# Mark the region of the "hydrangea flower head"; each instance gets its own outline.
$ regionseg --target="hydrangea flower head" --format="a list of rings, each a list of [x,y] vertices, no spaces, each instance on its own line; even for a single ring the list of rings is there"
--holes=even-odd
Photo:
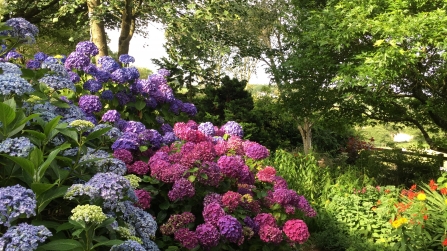
[[[119,65],[112,57],[108,56],[104,56],[98,59],[98,63],[101,65],[101,69],[108,72],[112,72],[119,68],[120,67]]]
[[[114,96],[113,92],[110,90],[104,90],[101,94],[101,98],[105,99],[106,100],[113,100]]]
[[[171,201],[179,200],[193,197],[195,193],[195,189],[192,183],[188,180],[184,178],[180,178],[175,181],[173,187],[171,188],[173,189],[168,192],[168,196]]]
[[[84,89],[89,91],[93,94],[101,90],[102,88],[103,87],[101,83],[93,79],[90,79],[86,81],[83,86]]]
[[[75,207],[72,211],[72,216],[69,218],[77,222],[82,222],[96,224],[101,224],[105,219],[106,221],[107,217],[103,212],[101,207],[94,205],[90,205],[86,204],[88,205],[79,205]]]
[[[123,54],[119,56],[119,60],[121,63],[128,64],[133,63],[135,62],[135,58],[134,57],[127,54]]]
[[[0,250],[10,251],[27,250],[34,250],[38,248],[39,243],[43,243],[49,237],[53,235],[46,227],[42,226],[36,226],[30,225],[26,223],[20,223],[19,225],[11,227],[6,231],[0,239]]]
[[[46,75],[39,79],[39,82],[46,84],[49,87],[55,90],[69,89],[75,91],[75,87],[73,83],[68,77],[64,77],[55,75],[46,74]]]
[[[139,207],[145,210],[146,209],[150,208],[151,196],[150,192],[149,192],[145,190],[139,189],[140,190],[135,190],[135,193],[138,199],[137,203],[135,204]]]
[[[166,69],[159,69],[157,73],[165,77],[169,77],[170,75],[170,71]]]
[[[220,234],[217,228],[211,224],[207,223],[203,223],[203,224],[198,225],[195,231],[196,233],[197,238],[200,244],[201,245],[206,248],[211,248],[217,246],[219,242],[220,238]]]
[[[222,130],[227,134],[234,136],[237,136],[242,138],[244,134],[243,135],[243,130],[241,125],[238,123],[234,121],[228,121],[227,123],[222,126],[221,130]]]
[[[230,212],[235,210],[241,201],[242,195],[236,192],[230,191],[229,191],[222,195],[222,204],[228,208]]]
[[[36,198],[32,190],[23,187],[19,185],[4,187],[0,188],[0,223],[6,226],[10,226],[12,222],[18,218],[22,215],[26,215],[28,217],[35,215],[36,203]]]
[[[283,239],[283,235],[282,231],[278,227],[269,225],[264,225],[260,227],[259,234],[261,240],[268,243],[274,243],[279,244]]]
[[[307,225],[306,225],[304,221],[297,219],[293,219],[285,222],[283,226],[283,230],[285,234],[291,241],[296,242],[301,244],[305,242],[310,236]]]
[[[246,156],[253,159],[258,160],[260,160],[268,157],[270,153],[269,152],[267,148],[258,143],[250,141],[245,141],[243,144],[243,148]]]
[[[139,133],[145,130],[146,128],[144,124],[140,122],[136,121],[128,121],[125,127],[124,126],[123,132],[126,132]]]
[[[132,240],[127,240],[122,243],[118,245],[115,245],[111,247],[110,251],[147,251],[141,244],[136,241]]]
[[[276,171],[273,167],[269,166],[264,167],[266,168],[260,170],[256,175],[257,179],[263,182],[267,182],[271,183],[273,182],[275,177],[276,177]]]
[[[76,47],[75,51],[81,53],[82,53],[88,56],[96,56],[99,52],[99,51],[97,47],[93,42],[89,41],[82,41],[77,44]]]
[[[98,112],[102,109],[102,105],[100,101],[98,96],[94,95],[84,95],[79,98],[79,108],[80,108],[87,114],[93,114],[94,112]]]
[[[200,131],[207,136],[214,136],[214,125],[210,122],[204,122],[206,123],[202,123],[198,126],[198,130]]]
[[[69,70],[73,69],[82,70],[86,67],[90,65],[90,58],[86,55],[84,53],[80,53],[75,51],[71,53],[70,53],[66,60],[64,64],[65,68]]]
[[[261,227],[265,225],[274,226],[276,226],[276,220],[272,214],[268,213],[261,213],[257,215],[256,215],[254,219],[255,222]]]
[[[220,204],[216,203],[211,203],[203,207],[204,208],[202,214],[205,222],[217,226],[218,221],[222,216],[226,215]]]
[[[128,173],[131,173],[140,175],[144,175],[148,173],[149,171],[149,166],[146,162],[142,161],[135,161],[135,162],[127,167]]]
[[[74,128],[78,131],[83,132],[91,129],[95,127],[95,126],[92,122],[84,120],[75,120],[71,122],[70,121],[69,126]]]
[[[217,163],[222,173],[228,177],[235,178],[239,178],[241,168],[245,165],[244,161],[241,157],[237,155],[233,156],[226,156],[224,155],[219,158]]]
[[[21,96],[25,94],[29,94],[33,92],[34,90],[32,86],[24,79],[19,76],[20,75],[9,73],[2,73],[4,74],[0,74],[0,95],[7,96],[15,94],[16,95]]]
[[[186,228],[180,228],[182,229],[178,229],[174,234],[174,239],[180,242],[182,246],[183,246],[188,249],[192,249],[196,247],[199,243],[199,241],[195,232],[190,230]]]
[[[8,155],[16,157],[28,157],[29,154],[34,147],[34,146],[27,137],[20,137],[18,138],[8,138],[1,142],[0,143],[0,153],[8,154]]]
[[[42,62],[49,56],[43,52],[38,52],[34,55],[34,59],[40,62]]]
[[[36,37],[39,31],[37,27],[29,22],[23,18],[18,17],[20,18],[12,18],[6,21],[6,25],[12,27],[12,30],[7,30],[0,32],[0,35],[3,35],[10,36],[24,40],[29,44],[34,44],[35,42],[35,35]]]
[[[241,238],[243,237],[242,232],[242,226],[238,220],[232,216],[230,215],[226,215],[221,217],[220,217],[217,223],[217,226],[221,235],[225,237],[229,242],[238,243]]]
[[[3,70],[3,74],[9,73],[11,74],[22,75],[22,73],[20,67],[15,64],[8,62],[0,62],[0,68]]]

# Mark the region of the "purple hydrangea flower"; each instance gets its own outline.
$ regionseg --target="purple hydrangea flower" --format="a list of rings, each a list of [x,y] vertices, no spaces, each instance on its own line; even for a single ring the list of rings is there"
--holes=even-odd
[[[1,30],[0,35],[3,35],[15,37],[25,41],[29,44],[31,44],[35,43],[35,37],[38,33],[39,31],[37,27],[29,22],[23,18],[12,18],[6,21],[6,25],[12,27],[12,30],[8,30],[2,31]]]
[[[83,88],[89,91],[93,94],[97,92],[103,88],[101,87],[103,87],[101,83],[93,79],[89,79],[84,83]]]
[[[95,75],[96,74],[98,70],[96,66],[97,65],[95,65],[91,63],[82,68],[82,70],[86,73],[91,75]]]
[[[192,183],[188,180],[184,178],[179,178],[181,179],[176,180],[173,186],[171,191],[168,192],[168,196],[171,201],[174,201],[193,197],[195,193],[195,189]]]
[[[228,177],[234,178],[238,179],[240,175],[240,171],[244,165],[244,161],[241,156],[236,155],[234,156],[227,156],[225,155],[220,157],[217,163],[222,173]]]
[[[81,109],[87,114],[93,114],[94,112],[98,112],[102,109],[102,105],[100,101],[98,96],[94,95],[84,95],[80,97],[78,104],[80,109]]]
[[[138,133],[142,132],[147,129],[146,128],[144,124],[140,122],[134,121],[128,121],[126,125],[122,131],[125,132],[129,132]]]
[[[101,65],[101,69],[108,72],[112,72],[121,67],[119,65],[112,57],[108,56],[104,56],[98,59],[98,63]]]
[[[164,133],[171,132],[173,132],[173,130],[172,126],[166,123],[163,123],[161,127],[160,126],[160,130]]]
[[[145,143],[149,143],[155,148],[160,148],[163,141],[163,138],[161,134],[157,131],[153,129],[149,129],[142,131],[138,136],[141,142]]]
[[[135,58],[134,57],[127,54],[123,54],[119,56],[119,60],[121,63],[128,64],[133,63],[135,62]]]
[[[130,132],[125,132],[113,143],[111,147],[114,151],[118,149],[135,150],[136,150],[139,148],[140,144],[138,141],[138,135],[134,133]]]
[[[169,70],[165,69],[159,69],[157,73],[165,77],[169,77],[171,73],[170,72]]]
[[[206,123],[202,123],[198,126],[198,130],[200,131],[207,136],[213,136],[214,134],[214,125],[210,122],[204,122]]]
[[[133,67],[127,67],[129,68],[124,68],[126,74],[128,78],[128,80],[135,80],[139,78],[140,76],[140,74],[137,68]]]
[[[204,206],[204,208],[202,214],[205,222],[217,226],[217,224],[220,218],[225,215],[225,211],[223,209],[220,204],[216,203],[211,203],[209,204]]]
[[[68,71],[68,75],[70,79],[73,83],[78,83],[80,81],[80,77],[77,73],[72,71]]]
[[[4,187],[0,188],[0,224],[4,225],[8,227],[12,225],[10,224],[21,216],[25,214],[28,218],[31,216],[35,215],[36,203],[36,199],[35,195],[31,189],[27,189],[19,185]]]
[[[221,235],[225,237],[229,242],[238,243],[239,240],[243,237],[242,232],[242,226],[240,222],[234,217],[230,215],[226,215],[221,217],[220,217],[217,223],[217,226]]]
[[[145,99],[146,105],[147,107],[152,108],[156,108],[158,104],[156,100],[152,97],[148,97]]]
[[[29,69],[36,70],[40,68],[41,66],[41,62],[40,62],[36,60],[29,60],[26,64],[26,68]]]
[[[114,97],[114,95],[112,91],[110,90],[106,90],[101,93],[101,98],[105,99],[106,100],[112,100]]]
[[[244,219],[244,224],[248,227],[252,229],[254,233],[258,233],[258,232],[260,228],[260,227],[259,223],[255,222],[253,219],[248,216],[247,215]]]
[[[118,111],[114,110],[108,110],[108,111],[104,113],[101,119],[102,121],[106,122],[110,122],[114,123],[116,122],[120,119],[120,115]]]
[[[163,139],[162,141],[165,145],[169,145],[177,140],[178,140],[178,139],[173,132],[167,132],[163,135]]]
[[[269,152],[267,148],[258,143],[250,141],[245,141],[243,144],[244,151],[246,156],[253,159],[258,160],[266,158],[269,156]]]
[[[124,105],[128,104],[131,100],[131,99],[128,94],[125,94],[127,93],[120,91],[122,92],[118,92],[115,96],[118,100],[120,105],[124,106]]]
[[[48,56],[48,55],[42,52],[38,52],[34,55],[34,59],[40,62],[43,62]]]
[[[184,103],[182,104],[184,105],[180,106],[180,110],[190,116],[195,116],[197,113],[197,109],[194,104],[190,103]]]
[[[21,54],[14,50],[9,51],[6,55],[5,58],[6,61],[10,61],[12,59],[16,59],[24,57]]]
[[[211,224],[207,223],[202,224],[198,225],[195,231],[200,244],[206,248],[211,248],[217,246],[219,242],[220,238],[220,234],[217,228]]]
[[[9,228],[3,235],[0,239],[0,250],[10,251],[21,250],[34,250],[38,248],[39,243],[43,243],[49,237],[53,235],[46,227],[42,226],[35,226],[24,223],[20,224]]]
[[[120,84],[124,84],[125,83],[129,80],[129,76],[127,75],[125,70],[123,69],[125,68],[121,68],[117,69],[111,73],[111,79],[116,82]]]
[[[68,70],[75,69],[81,70],[85,67],[86,67],[90,65],[90,59],[87,55],[75,51],[75,52],[70,53],[70,54],[67,58],[64,64],[66,69],[70,69]]]
[[[81,41],[83,42],[79,42],[76,46],[76,52],[82,53],[89,56],[96,56],[99,52],[98,48],[97,47],[93,42],[87,41]]]
[[[97,71],[94,75],[94,76],[96,80],[97,81],[101,83],[104,83],[108,81],[111,77],[109,72],[102,70],[97,70]]]
[[[241,125],[234,121],[229,121],[224,125],[222,127],[223,131],[227,134],[234,136],[243,137],[243,130]]]

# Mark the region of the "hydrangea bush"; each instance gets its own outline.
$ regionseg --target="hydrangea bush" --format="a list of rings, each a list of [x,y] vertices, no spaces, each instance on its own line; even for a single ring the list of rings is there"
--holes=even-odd
[[[195,106],[177,99],[167,81],[168,71],[163,69],[145,79],[140,79],[138,70],[132,66],[134,59],[131,55],[121,55],[118,62],[109,56],[98,58],[96,66],[91,59],[99,53],[97,47],[90,41],[80,42],[69,56],[51,56],[39,51],[23,65],[15,64],[17,57],[22,57],[11,45],[33,42],[38,30],[24,19],[17,18],[5,23],[12,28],[2,32],[0,37],[6,45],[0,55],[0,109],[4,112],[0,119],[0,160],[4,167],[0,172],[0,199],[4,199],[0,213],[2,237],[0,243],[7,250],[35,250],[40,242],[40,250],[51,250],[63,244],[77,250],[263,250],[269,249],[290,250],[309,239],[309,232],[302,218],[315,216],[315,212],[306,199],[287,187],[287,182],[277,174],[273,167],[263,165],[262,160],[270,155],[268,149],[258,143],[243,139],[243,128],[233,120],[219,127],[208,122],[198,123],[188,118],[198,113]],[[15,236],[24,236],[20,241]]]

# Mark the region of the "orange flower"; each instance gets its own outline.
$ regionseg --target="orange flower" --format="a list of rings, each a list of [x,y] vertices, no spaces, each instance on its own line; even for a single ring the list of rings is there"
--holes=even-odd
[[[413,184],[410,189],[410,190],[414,190],[412,191],[416,190],[417,186],[416,184]]]
[[[442,246],[447,246],[447,239],[446,237],[442,243]]]
[[[431,181],[430,179],[429,186],[432,191],[438,190],[437,189],[438,185],[435,183],[433,179]]]
[[[447,195],[447,188],[445,187],[440,190],[441,194],[446,195]]]
[[[385,189],[384,193],[386,194],[390,193],[390,190],[389,189]]]
[[[381,205],[381,201],[379,199],[376,204],[379,205]]]
[[[428,220],[428,215],[424,215],[423,218],[424,220]]]

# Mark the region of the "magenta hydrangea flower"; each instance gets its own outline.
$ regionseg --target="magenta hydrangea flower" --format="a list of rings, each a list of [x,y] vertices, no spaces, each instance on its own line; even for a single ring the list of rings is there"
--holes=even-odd
[[[220,238],[220,234],[217,228],[211,224],[207,223],[202,224],[198,225],[195,231],[200,244],[204,247],[208,249],[217,246],[219,242]]]
[[[260,213],[254,217],[254,221],[261,227],[265,225],[274,226],[276,226],[276,220],[272,214],[268,213]]]
[[[215,151],[214,150],[214,144],[210,141],[201,141],[203,142],[198,142],[198,143],[194,145],[194,153],[197,157],[199,160],[206,161],[212,161],[215,159],[216,155]]]
[[[118,149],[114,151],[113,156],[118,159],[122,161],[127,164],[128,164],[132,163],[133,159],[132,153],[129,151],[125,149]]]
[[[263,182],[267,182],[271,183],[273,182],[275,177],[276,177],[276,171],[273,167],[269,166],[266,166],[265,168],[257,172],[256,176],[258,179],[259,180]]]
[[[218,161],[217,163],[222,173],[228,177],[235,178],[239,178],[240,170],[244,165],[244,161],[241,156],[235,155],[237,156],[221,156]]]
[[[229,210],[231,212],[235,210],[241,201],[242,195],[236,192],[230,191],[229,191],[222,195],[222,201],[223,205],[227,207]]]
[[[174,201],[193,197],[195,193],[195,189],[192,183],[188,180],[184,178],[180,179],[176,180],[172,188],[173,189],[168,192],[168,196],[171,201]]]
[[[279,189],[286,189],[288,188],[287,181],[283,178],[279,176],[275,176],[273,180],[274,186],[273,185],[274,190]]]
[[[306,225],[304,221],[297,219],[293,219],[285,222],[284,227],[283,225],[283,230],[285,234],[291,241],[296,242],[301,244],[305,242],[310,236],[307,225]]]
[[[198,172],[197,177],[198,182],[202,183],[203,184],[211,186],[218,187],[223,178],[223,176],[218,165],[214,162],[203,162],[201,167]]]
[[[216,203],[211,203],[203,207],[204,208],[202,214],[205,222],[216,226],[219,219],[220,218],[225,215],[226,215],[220,204]]]
[[[260,227],[259,234],[261,240],[268,243],[276,243],[276,244],[280,243],[283,239],[282,230],[277,227],[268,225],[264,225]]]
[[[234,217],[230,215],[227,215],[220,217],[217,223],[217,226],[221,235],[225,237],[229,242],[238,243],[243,236],[242,233],[242,226],[240,222]]]
[[[235,153],[239,155],[244,155],[245,153],[243,147],[243,141],[240,137],[236,136],[232,136],[228,139],[227,144],[227,146],[229,150],[231,150]]]
[[[307,217],[315,217],[317,214],[315,210],[311,207],[309,203],[305,198],[304,196],[295,194],[292,199],[291,204],[303,212],[304,212]]]
[[[161,181],[168,183],[175,183],[175,181],[180,180],[178,179],[184,178],[185,174],[188,170],[188,167],[178,163],[167,166],[165,169],[162,169],[159,176]]]
[[[258,160],[260,160],[268,157],[269,156],[269,152],[267,148],[256,142],[249,141],[245,141],[243,144],[243,148],[246,156],[253,159]]]
[[[227,142],[228,141],[220,140],[215,143],[214,148],[215,151],[218,156],[225,155],[227,152],[229,148]]]
[[[136,204],[136,205],[144,210],[150,208],[151,196],[150,192],[141,189],[137,189],[136,191],[135,189],[135,195],[137,196],[138,200]]]
[[[102,105],[98,96],[94,95],[84,95],[80,97],[78,105],[86,114],[93,114],[94,112],[98,112],[102,109]]]
[[[181,228],[174,233],[174,239],[180,242],[182,246],[183,246],[188,249],[192,249],[199,245],[199,241],[195,232],[190,230],[186,228]]]
[[[222,195],[221,195],[217,193],[208,193],[204,198],[203,205],[206,206],[212,203],[216,203],[217,204],[221,207],[223,207],[222,200]]]
[[[137,161],[132,164],[127,166],[127,169],[128,173],[138,174],[139,175],[143,175],[147,174],[149,170],[149,166],[146,162],[142,161]]]
[[[246,184],[253,185],[255,181],[255,179],[254,175],[250,170],[250,169],[247,165],[243,165],[239,171],[239,173],[238,182],[242,184]]]
[[[294,195],[296,195],[296,192],[293,190],[280,188],[273,191],[272,195],[273,199],[274,202],[284,206],[290,203]]]
[[[174,234],[177,230],[185,227],[189,224],[194,222],[195,221],[195,217],[192,213],[188,212],[185,212],[181,214],[174,214],[170,216],[167,222],[160,227],[160,230],[163,235],[169,235]]]

